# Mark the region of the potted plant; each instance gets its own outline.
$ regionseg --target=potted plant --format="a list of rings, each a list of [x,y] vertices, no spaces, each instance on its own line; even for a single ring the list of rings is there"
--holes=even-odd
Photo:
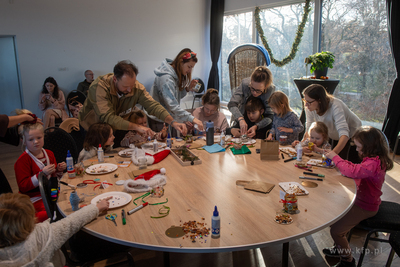
[[[327,74],[328,68],[333,68],[333,64],[335,60],[335,57],[331,52],[327,51],[322,51],[309,56],[306,60],[307,64],[311,64],[310,72],[315,74],[316,79],[320,79],[321,77],[326,78]]]

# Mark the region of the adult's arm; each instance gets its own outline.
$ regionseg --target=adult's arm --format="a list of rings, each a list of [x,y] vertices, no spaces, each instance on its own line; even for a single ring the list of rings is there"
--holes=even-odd
[[[313,113],[316,113],[310,111],[306,108],[305,107],[306,121],[306,126],[305,133],[302,140],[303,141],[310,137],[309,136],[308,131],[309,133],[309,128],[311,127],[312,123],[316,121],[315,117]]]
[[[271,95],[271,94],[275,92],[275,87],[276,86],[272,85],[271,86],[267,88],[267,90],[265,94],[262,98],[264,103],[264,113],[263,115],[264,117],[260,122],[256,123],[257,127],[257,129],[261,129],[266,127],[272,123],[274,114],[268,102],[268,100]]]
[[[242,118],[243,118],[243,114],[241,112],[239,107],[242,105],[244,105],[244,95],[243,91],[245,84],[244,86],[243,80],[242,82],[238,87],[233,90],[232,96],[227,106],[228,106],[229,111],[232,113],[233,118],[237,119]]]
[[[345,112],[343,107],[340,102],[334,102],[331,107],[332,111],[333,119],[334,120],[336,129],[339,135],[339,138],[338,143],[333,150],[334,151],[338,154],[339,154],[346,145],[350,137],[350,133],[349,126],[346,120],[345,116]]]
[[[346,145],[349,139],[347,136],[343,135],[339,138],[337,145],[331,150],[335,151],[335,153],[339,154],[343,149]]]
[[[64,94],[60,89],[59,91],[59,95],[58,99],[54,99],[53,97],[50,97],[50,100],[52,103],[53,108],[56,109],[64,110],[65,108],[65,98]]]
[[[16,125],[25,121],[33,121],[34,119],[33,117],[27,114],[20,114],[22,115],[10,116],[9,117],[8,128]]]
[[[49,106],[50,104],[50,100],[46,97],[50,94],[46,94],[40,93],[39,99],[39,103],[38,105],[41,111],[42,111],[46,110]]]

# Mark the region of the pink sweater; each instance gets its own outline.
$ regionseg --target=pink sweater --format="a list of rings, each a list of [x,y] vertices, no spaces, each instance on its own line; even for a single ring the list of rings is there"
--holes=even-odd
[[[342,159],[340,156],[336,155],[333,160],[340,171],[343,175],[354,179],[356,183],[357,187],[357,192],[356,197],[355,204],[363,209],[370,211],[378,211],[381,201],[380,197],[382,193],[381,189],[385,179],[385,170],[381,170],[381,164],[380,160],[378,156],[373,158],[367,157],[363,159],[362,163],[358,164],[353,163]]]

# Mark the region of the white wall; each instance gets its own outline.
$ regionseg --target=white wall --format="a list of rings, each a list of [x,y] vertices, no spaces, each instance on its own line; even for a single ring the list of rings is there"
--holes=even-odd
[[[40,115],[41,113],[37,106],[40,91],[46,77],[53,76],[65,94],[76,89],[79,82],[84,80],[83,72],[87,69],[94,70],[95,77],[112,71],[114,66],[120,60],[129,59],[139,67],[138,80],[150,90],[154,77],[154,70],[165,57],[174,58],[182,48],[188,47],[198,54],[199,61],[191,75],[201,77],[206,84],[211,66],[209,47],[209,32],[210,0],[102,0],[0,0],[0,35],[15,35],[20,68],[24,103],[26,108]]]

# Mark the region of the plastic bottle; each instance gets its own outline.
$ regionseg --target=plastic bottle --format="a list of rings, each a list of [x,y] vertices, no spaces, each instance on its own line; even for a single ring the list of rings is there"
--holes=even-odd
[[[78,195],[74,189],[73,193],[72,191],[70,195],[70,200],[71,206],[73,211],[77,211],[79,209],[79,205],[80,199]]]
[[[101,144],[99,144],[98,150],[97,154],[98,152],[98,162],[100,163],[104,162],[104,152],[101,146]]]
[[[213,123],[210,119],[209,122],[206,122],[206,145],[208,146],[212,146],[214,143],[214,121]]]
[[[76,174],[74,167],[73,159],[71,155],[69,150],[68,149],[66,161],[67,167],[68,177],[71,178],[75,178]]]
[[[171,148],[172,145],[170,133],[168,133],[167,138],[167,147]]]
[[[301,142],[297,144],[296,148],[297,154],[297,156],[296,160],[298,161],[302,161],[302,157],[303,149]]]
[[[215,207],[212,218],[211,227],[211,232],[212,230],[211,237],[214,238],[219,238],[220,236],[220,218],[219,213],[217,209],[217,206],[215,206]]]
[[[222,131],[220,137],[220,144],[222,147],[225,146],[225,135],[224,131]]]
[[[158,144],[157,140],[154,140],[153,143],[153,152],[156,152],[154,153],[158,152]]]

